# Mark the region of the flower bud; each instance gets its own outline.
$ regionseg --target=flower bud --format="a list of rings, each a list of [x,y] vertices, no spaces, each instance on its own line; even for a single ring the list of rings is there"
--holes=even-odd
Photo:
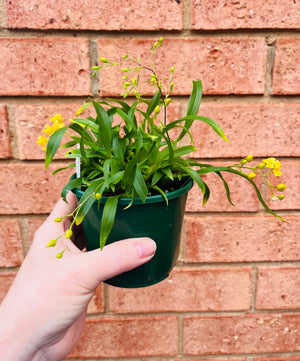
[[[259,168],[257,169],[262,169],[266,166],[265,165],[264,163],[260,163],[257,167]]]
[[[281,202],[285,197],[284,195],[279,195],[278,198]]]
[[[102,196],[101,193],[96,193],[95,195],[95,199],[100,200]]]
[[[65,238],[68,239],[72,236],[73,233],[71,229],[67,229],[65,233]]]
[[[248,155],[245,159],[248,161],[246,162],[251,162],[253,160],[253,156],[252,155]]]
[[[50,240],[48,244],[47,243],[46,247],[52,247],[56,246],[57,240],[53,239],[54,240]]]
[[[255,178],[256,176],[256,174],[254,173],[249,173],[248,175],[248,179],[251,180]]]
[[[175,72],[174,71],[174,66],[172,66],[170,70],[171,73]]]
[[[100,60],[104,63],[108,63],[108,60],[107,59],[103,57],[99,57]]]
[[[62,221],[63,218],[62,217],[58,217],[53,220],[58,223]]]
[[[63,255],[63,252],[61,252],[57,254],[56,258],[61,259]]]
[[[155,114],[159,114],[160,112],[160,106],[158,105],[156,106],[154,112],[155,110]]]
[[[280,184],[277,186],[277,190],[281,192],[283,192],[286,188],[287,186],[284,184]]]
[[[171,98],[167,98],[165,102],[166,106],[167,106],[172,102]]]

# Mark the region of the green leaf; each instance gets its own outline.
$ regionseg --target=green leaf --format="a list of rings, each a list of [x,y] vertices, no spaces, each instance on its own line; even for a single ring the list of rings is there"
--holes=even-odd
[[[106,243],[108,237],[112,229],[114,223],[118,202],[118,198],[119,197],[116,196],[112,197],[108,197],[106,201],[104,206],[100,232],[100,249],[102,250]]]
[[[185,134],[187,133],[187,128],[188,130],[191,126],[194,120],[199,120],[207,124],[222,138],[227,142],[228,142],[228,140],[224,132],[220,126],[213,120],[209,118],[201,116],[194,115],[188,116],[187,116],[180,119],[175,122],[179,122],[186,121],[186,123],[184,127],[184,129],[176,140],[176,142],[177,142],[182,139]]]
[[[153,185],[152,188],[158,191],[163,197],[168,207],[168,200],[166,195],[161,188],[156,185]]]
[[[148,189],[146,185],[145,181],[139,168],[138,166],[136,169],[136,171],[133,184],[136,191],[139,197],[141,198],[142,202],[145,202],[148,193]]]
[[[196,115],[198,112],[202,97],[202,83],[199,79],[199,81],[193,81],[193,89],[189,99],[186,116],[187,115]]]
[[[81,186],[82,186],[82,179],[81,177],[79,178],[71,179],[63,188],[61,193],[61,197],[66,201],[66,197],[69,191],[73,191],[72,190]]]
[[[76,166],[76,164],[74,163],[69,164],[68,166],[56,169],[57,170],[53,171],[52,175],[55,175],[59,172],[63,170],[71,168],[75,168]]]
[[[154,110],[157,105],[158,105],[161,98],[161,94],[160,89],[153,97],[150,102],[147,109],[146,114],[146,116],[150,117],[150,116]]]
[[[104,147],[106,151],[110,156],[111,153],[111,140],[112,136],[111,131],[111,122],[109,117],[107,113],[103,107],[98,103],[93,101],[93,104],[97,114],[97,118],[99,123],[98,134],[98,145]]]
[[[118,135],[116,135],[113,139],[112,145],[113,151],[114,156],[122,162],[124,162],[124,151],[125,151],[123,146],[118,137]]]
[[[137,164],[137,157],[133,157],[128,163],[125,169],[124,175],[122,180],[124,184],[127,189],[131,187],[132,187],[135,176]]]
[[[68,128],[69,127],[63,127],[54,132],[50,137],[48,142],[46,150],[45,163],[46,170],[53,159],[56,153],[61,141],[63,136]]]

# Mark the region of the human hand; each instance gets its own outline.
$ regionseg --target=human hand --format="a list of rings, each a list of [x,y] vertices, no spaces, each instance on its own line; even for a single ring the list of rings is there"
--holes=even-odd
[[[56,248],[45,248],[49,241],[56,238],[67,230],[71,221],[66,218],[60,223],[55,223],[54,219],[71,213],[76,207],[76,197],[70,192],[67,197],[69,210],[62,199],[57,203],[49,217],[36,232],[32,245],[20,269],[12,286],[0,307],[0,353],[2,361],[61,360],[69,353],[77,341],[82,331],[86,315],[87,307],[97,287],[102,281],[139,266],[152,258],[155,252],[156,247],[154,242],[147,238],[123,240],[107,246],[101,251],[82,252],[71,240],[67,240],[63,237],[58,240]],[[57,253],[68,245],[69,250],[65,251],[62,259],[56,258]]]

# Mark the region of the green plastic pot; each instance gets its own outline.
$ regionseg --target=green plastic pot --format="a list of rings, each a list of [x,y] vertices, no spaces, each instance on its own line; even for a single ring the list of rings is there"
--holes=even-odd
[[[149,262],[133,270],[129,271],[107,280],[106,283],[113,286],[125,288],[136,288],[149,286],[157,283],[168,277],[177,260],[179,251],[181,230],[188,191],[192,188],[194,182],[190,179],[187,183],[177,190],[167,193],[168,205],[161,195],[148,196],[144,204],[138,197],[128,209],[123,210],[131,202],[131,198],[120,198],[118,204],[114,225],[106,243],[109,244],[123,239],[141,237],[148,237],[152,239],[156,242],[157,248],[155,255]],[[99,248],[99,233],[103,210],[104,205],[107,197],[102,196],[99,208],[96,200],[82,223],[88,251]],[[73,190],[79,200],[84,192],[80,189]]]

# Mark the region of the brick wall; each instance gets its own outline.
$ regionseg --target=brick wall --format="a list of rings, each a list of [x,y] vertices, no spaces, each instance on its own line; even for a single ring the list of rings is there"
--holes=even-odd
[[[192,79],[202,79],[205,95],[201,113],[217,120],[224,129],[230,141],[227,146],[204,126],[194,126],[193,133],[198,150],[194,156],[220,164],[228,164],[250,153],[258,160],[265,156],[277,156],[283,163],[283,183],[288,184],[285,202],[269,204],[288,219],[290,223],[283,223],[267,215],[256,201],[252,191],[235,179],[228,179],[234,190],[233,199],[236,207],[229,206],[217,178],[210,178],[212,197],[206,207],[202,209],[198,191],[194,188],[189,195],[179,262],[168,280],[152,287],[138,290],[126,290],[100,285],[89,307],[89,315],[81,340],[70,355],[70,359],[141,360],[145,361],[180,360],[299,361],[300,341],[300,240],[300,123],[300,42],[297,31],[300,26],[300,0],[250,0],[246,1],[184,0],[179,4],[174,0],[81,0],[0,0],[0,185],[2,193],[0,201],[0,299],[4,297],[29,247],[34,232],[57,200],[67,177],[62,174],[52,178],[51,171],[44,171],[43,153],[35,141],[47,119],[56,112],[69,119],[88,96],[115,96],[119,89],[114,77],[103,79],[91,77],[90,67],[97,64],[98,56],[116,56],[128,51],[139,54],[145,51],[154,38],[165,37],[165,45],[162,50],[161,65],[168,63],[175,66],[175,108],[184,114]],[[267,197],[267,190],[262,187],[262,191]]]

